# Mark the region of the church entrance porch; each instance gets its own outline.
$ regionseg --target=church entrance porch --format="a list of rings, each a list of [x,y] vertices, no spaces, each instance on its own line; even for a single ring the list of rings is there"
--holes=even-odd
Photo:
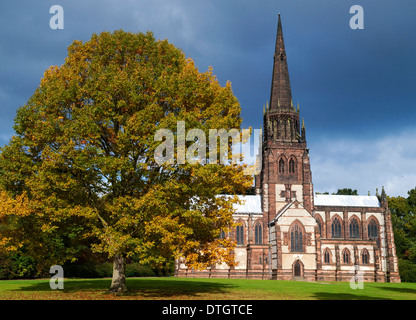
[[[293,264],[292,269],[292,273],[294,281],[295,280],[303,278],[303,264],[300,260],[296,260]]]

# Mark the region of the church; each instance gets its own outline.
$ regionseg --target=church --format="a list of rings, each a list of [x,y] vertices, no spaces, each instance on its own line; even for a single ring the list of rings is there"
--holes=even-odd
[[[255,178],[256,195],[239,196],[244,204],[237,206],[234,218],[237,225],[227,236],[236,240],[235,257],[238,265],[231,268],[226,265],[216,265],[201,271],[187,269],[185,265],[178,262],[175,274],[180,277],[195,277],[269,279],[285,280],[300,279],[311,281],[349,281],[355,277],[368,282],[400,282],[391,217],[384,188],[380,195],[373,196],[343,195],[314,195],[309,154],[307,146],[305,125],[300,122],[299,109],[293,105],[281,20],[279,13],[273,68],[270,102],[264,110],[263,121],[262,170]]]

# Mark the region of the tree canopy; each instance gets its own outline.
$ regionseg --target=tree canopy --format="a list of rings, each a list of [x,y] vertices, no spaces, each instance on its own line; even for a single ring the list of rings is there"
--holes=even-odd
[[[93,35],[88,42],[75,41],[68,47],[68,55],[63,66],[53,66],[46,70],[38,88],[26,104],[18,109],[14,128],[16,133],[0,153],[0,247],[4,250],[15,250],[23,247],[42,257],[46,266],[75,259],[86,246],[97,252],[103,252],[115,260],[112,290],[125,290],[123,274],[124,258],[135,255],[144,263],[163,265],[173,258],[185,257],[188,267],[202,268],[221,261],[233,265],[233,240],[219,238],[220,230],[228,230],[233,227],[232,205],[238,201],[236,197],[218,196],[242,194],[250,185],[252,178],[243,174],[243,165],[212,163],[158,164],[153,155],[159,143],[154,139],[156,131],[161,128],[176,132],[177,121],[185,121],[187,129],[198,128],[208,134],[209,129],[241,129],[240,102],[234,97],[229,81],[223,88],[210,69],[202,74],[191,59],[167,41],[155,40],[152,33],[131,33],[120,30]]]
[[[416,282],[416,187],[408,192],[408,196],[407,198],[399,196],[395,197],[388,197],[388,204],[392,214],[392,220],[395,240],[396,252],[399,259],[399,270],[402,281],[411,282]]]
[[[358,195],[358,193],[356,189],[352,190],[351,188],[345,188],[341,189],[338,189],[336,193],[332,193],[332,195]],[[327,191],[322,193],[316,192],[316,194],[320,194],[329,195],[329,191],[328,193]]]

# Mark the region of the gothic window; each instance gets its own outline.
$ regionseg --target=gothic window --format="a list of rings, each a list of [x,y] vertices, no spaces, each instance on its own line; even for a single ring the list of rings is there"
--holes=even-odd
[[[328,263],[329,265],[330,261],[330,251],[329,249],[325,249],[324,254],[324,263]]]
[[[255,228],[255,244],[262,244],[262,227],[260,223],[258,223],[260,222],[256,223]]]
[[[220,239],[225,239],[226,237],[224,230],[221,230],[220,233]]]
[[[350,223],[349,228],[350,234],[350,238],[359,238],[359,226],[358,222],[356,218],[353,218]]]
[[[236,237],[237,245],[243,245],[244,243],[244,227],[241,225],[240,225],[236,227]]]
[[[367,250],[365,249],[363,249],[362,254],[362,264],[369,264],[369,254]]]
[[[338,218],[335,218],[332,223],[331,228],[332,234],[332,238],[341,238],[341,224]]]
[[[289,173],[295,173],[296,168],[295,161],[292,159],[290,159],[289,164]]]
[[[368,225],[368,237],[369,239],[373,239],[378,237],[378,226],[375,220],[373,219],[371,219],[370,223]]]
[[[285,171],[285,163],[282,157],[279,161],[279,173],[284,173]]]
[[[343,252],[342,257],[343,255],[343,263],[345,264],[349,264],[350,262],[350,253],[348,249],[344,249]]]
[[[318,227],[318,232],[321,237],[322,237],[322,232],[323,232],[322,228],[322,224],[323,224],[322,220],[319,215],[315,215],[317,216],[315,217]]]
[[[291,252],[303,252],[302,234],[302,230],[297,223],[292,227],[291,232]]]

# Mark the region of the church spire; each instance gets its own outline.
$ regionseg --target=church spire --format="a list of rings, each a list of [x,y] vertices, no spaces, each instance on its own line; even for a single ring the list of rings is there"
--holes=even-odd
[[[277,31],[276,44],[274,56],[274,62],[272,80],[271,94],[270,103],[270,110],[290,110],[291,108],[292,99],[286,55],[283,34],[281,21],[280,14],[278,16],[278,26]]]

